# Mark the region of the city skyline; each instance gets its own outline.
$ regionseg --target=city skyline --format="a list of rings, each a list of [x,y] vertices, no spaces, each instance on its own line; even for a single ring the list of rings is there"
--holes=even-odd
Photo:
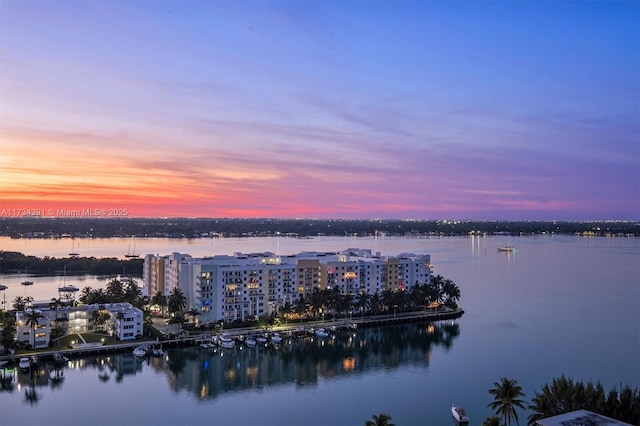
[[[0,204],[6,209],[52,212],[90,209],[98,215],[140,217],[222,217],[552,220],[640,220],[640,2],[290,2],[62,1],[40,2],[3,1],[0,7]]]

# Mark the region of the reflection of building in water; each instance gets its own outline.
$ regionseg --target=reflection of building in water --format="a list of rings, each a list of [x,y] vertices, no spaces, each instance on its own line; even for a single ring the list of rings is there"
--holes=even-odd
[[[269,252],[248,254],[236,253],[232,256],[224,255],[201,258],[193,258],[186,254],[175,253],[165,256],[148,254],[145,258],[143,277],[145,294],[155,294],[158,290],[166,296],[175,288],[180,288],[187,299],[187,309],[197,309],[200,313],[199,322],[210,323],[222,320],[228,322],[273,314],[287,303],[294,304],[302,295],[307,300],[315,289],[337,288],[342,295],[372,294],[386,290],[408,290],[416,284],[428,284],[431,278],[430,255],[406,253],[395,256],[382,256],[367,249],[352,248],[341,252],[304,252],[293,255],[281,256]]]
[[[201,399],[214,398],[221,393],[280,385],[315,385],[320,377],[338,379],[343,375],[366,372],[370,370],[395,368],[405,364],[428,365],[433,346],[450,347],[453,341],[459,334],[458,323],[445,322],[433,324],[418,324],[364,329],[331,337],[327,339],[309,338],[294,340],[278,346],[247,348],[237,347],[233,350],[216,351],[192,348],[167,352],[166,368],[170,385],[176,392],[185,389],[196,394]]]

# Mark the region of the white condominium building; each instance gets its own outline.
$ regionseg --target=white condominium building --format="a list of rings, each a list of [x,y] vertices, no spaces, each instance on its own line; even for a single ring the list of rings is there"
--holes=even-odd
[[[200,258],[193,258],[187,254],[174,253],[168,256],[146,255],[143,280],[146,292],[151,295],[163,288],[163,294],[168,295],[173,288],[179,287],[187,299],[187,309],[197,309],[200,313],[199,322],[209,323],[221,320],[229,322],[275,313],[287,303],[293,305],[301,296],[308,300],[314,289],[338,288],[342,294],[380,293],[384,290],[407,290],[415,284],[425,284],[431,280],[430,256],[410,253],[389,257],[372,254],[371,250],[351,248],[341,252],[302,252],[294,255],[278,256],[271,252],[246,254],[222,255]],[[163,274],[155,272],[160,264],[164,264]]]

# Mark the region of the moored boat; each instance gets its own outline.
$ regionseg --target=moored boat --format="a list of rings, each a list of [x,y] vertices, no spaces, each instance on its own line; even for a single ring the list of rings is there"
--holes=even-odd
[[[276,343],[281,343],[283,339],[280,335],[279,333],[273,333],[271,336],[271,340],[272,342],[278,344]]]
[[[508,246],[500,247],[497,250],[501,252],[515,252],[516,250],[515,248],[510,245],[506,245]]]
[[[319,328],[315,333],[317,337],[321,338],[325,338],[329,337],[329,333],[327,332],[325,328]]]
[[[58,352],[57,352],[52,355],[54,363],[58,364],[62,364],[68,362],[69,360],[70,359]]]
[[[246,346],[251,347],[255,347],[257,343],[255,339],[252,337],[248,337],[244,342]]]
[[[133,353],[134,356],[139,358],[143,358],[147,356],[147,348],[143,346],[138,346],[134,348]]]
[[[469,418],[464,408],[459,406],[453,405],[452,406],[451,410],[454,420],[460,424],[468,424],[469,422]]]
[[[25,370],[30,368],[31,364],[31,359],[28,357],[23,357],[19,359],[18,367],[21,369]]]
[[[235,342],[229,335],[225,334],[222,334],[218,339],[218,344],[221,348],[226,349],[233,349],[235,346]]]

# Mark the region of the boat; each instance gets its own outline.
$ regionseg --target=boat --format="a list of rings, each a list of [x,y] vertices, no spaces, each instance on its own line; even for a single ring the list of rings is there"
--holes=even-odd
[[[253,337],[249,337],[243,342],[249,347],[255,347],[257,343],[255,339]]]
[[[468,424],[469,422],[469,417],[463,407],[452,405],[451,411],[452,413],[453,418],[460,424]]]
[[[28,357],[23,357],[19,359],[18,367],[21,369],[25,370],[30,368],[31,364],[31,359]]]
[[[261,335],[256,338],[257,343],[262,344],[266,344],[268,340],[266,336]]]
[[[500,247],[497,250],[501,252],[515,252],[516,250],[515,248],[510,245],[506,245],[508,246]]]
[[[221,348],[226,349],[233,349],[235,346],[235,341],[225,333],[218,338],[218,344]]]
[[[271,341],[274,343],[281,343],[283,340],[279,333],[273,333],[271,337]]]
[[[143,358],[147,356],[147,348],[143,346],[138,346],[134,348],[133,353],[134,356],[139,358]]]
[[[125,253],[125,258],[138,258],[139,256],[139,254],[136,254],[135,251],[135,242],[134,244],[133,251],[131,251],[130,246],[129,244],[129,248],[126,254]]]
[[[156,357],[160,357],[164,355],[164,353],[163,349],[158,347],[159,348],[154,348],[152,351],[152,356]]]
[[[61,293],[71,293],[79,291],[79,288],[75,286],[66,284],[66,265],[64,268],[64,273],[61,282],[58,287],[58,292]]]
[[[329,333],[327,332],[325,328],[319,328],[315,333],[317,337],[321,338],[325,338],[329,337]]]
[[[68,358],[60,353],[59,352],[55,352],[52,356],[53,356],[54,363],[58,364],[62,364],[69,361],[69,358]]]
[[[75,251],[75,240],[72,244],[72,252],[68,253],[69,257],[75,258],[79,257],[79,253]]]

